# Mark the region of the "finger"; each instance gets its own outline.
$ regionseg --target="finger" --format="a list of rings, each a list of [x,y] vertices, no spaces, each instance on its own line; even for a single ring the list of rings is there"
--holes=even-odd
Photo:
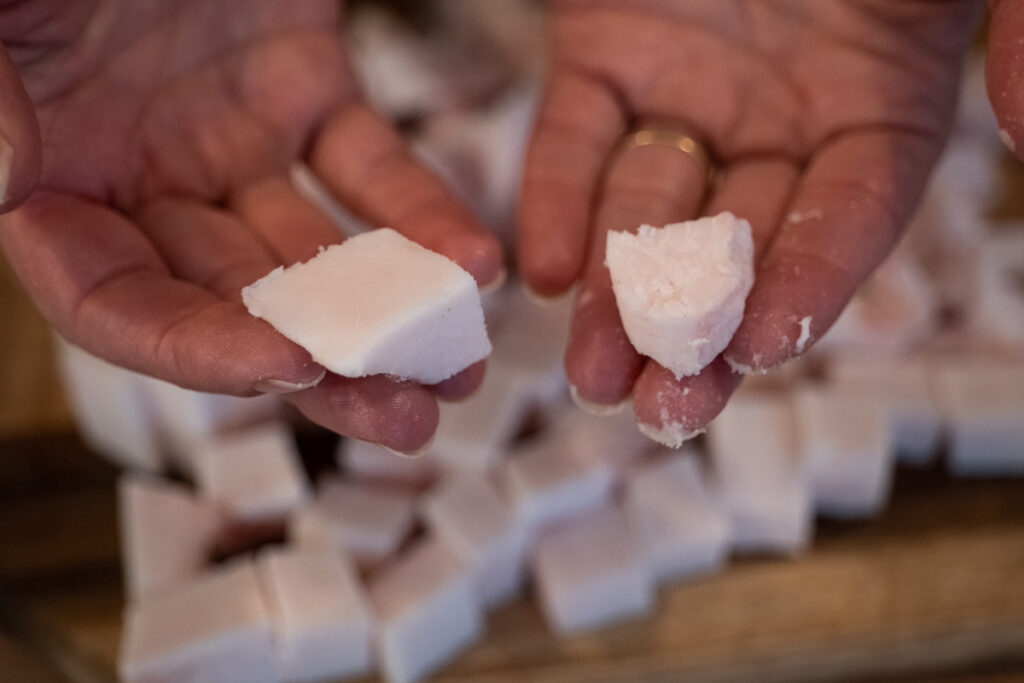
[[[21,203],[36,186],[41,168],[40,133],[33,105],[26,91],[16,68],[4,48],[0,45],[0,213],[9,211]]]
[[[553,297],[567,290],[579,276],[585,262],[587,238],[597,186],[608,156],[624,130],[625,115],[611,92],[602,84],[570,71],[562,70],[554,73],[550,79],[529,146],[525,163],[518,224],[518,260],[521,273],[528,287],[541,296]]]
[[[664,442],[680,443],[697,434],[722,410],[739,383],[741,376],[728,370],[728,366],[720,357],[696,375],[677,380],[673,373],[652,360],[647,362],[635,384],[633,392],[634,408],[638,423],[644,432]],[[766,250],[781,220],[798,175],[795,163],[782,159],[752,159],[733,163],[719,178],[705,209],[705,214],[712,215],[727,211],[750,221],[758,256]]]
[[[740,218],[746,219],[751,225],[755,251],[755,262],[759,261],[773,238],[799,175],[799,170],[795,163],[785,159],[773,158],[763,158],[735,162],[720,176],[706,207],[703,212],[710,217],[728,211]]]
[[[722,409],[741,380],[741,376],[735,372],[719,357],[697,374],[677,380],[672,372],[652,361],[648,362],[636,382],[633,405],[638,427],[651,438],[669,447],[678,448],[685,441],[703,432],[705,427]]]
[[[344,236],[325,214],[299,194],[288,177],[274,176],[252,183],[233,195],[229,205],[246,223],[257,231],[273,252],[277,260],[287,265],[308,260],[317,254],[321,247],[341,242]]]
[[[486,360],[482,360],[470,366],[452,377],[437,384],[428,386],[438,399],[451,402],[464,400],[473,394],[482,384],[486,371]]]
[[[991,14],[988,32],[988,43],[986,65],[986,80],[989,97],[1000,126],[1000,134],[1006,144],[1020,159],[1024,161],[1024,43],[1020,40],[1024,33],[1024,0],[990,0]]]
[[[429,444],[438,424],[439,410],[436,400],[429,390],[413,382],[398,382],[381,375],[359,378],[347,378],[329,373],[316,387],[289,395],[287,399],[314,422],[338,433],[379,444],[403,453],[416,453]]]
[[[313,170],[343,202],[371,224],[391,227],[413,240],[452,259],[473,275],[479,284],[486,285],[498,277],[502,269],[501,247],[497,239],[486,231],[448,189],[438,177],[412,158],[401,138],[387,123],[363,105],[355,104],[342,109],[329,119],[315,143],[309,161]]]
[[[830,327],[854,292],[894,245],[919,197],[928,174],[939,153],[942,141],[928,134],[869,130],[849,132],[836,138],[817,153],[799,183],[784,220],[758,268],[755,283],[747,300],[744,317],[724,355],[734,368],[743,372],[765,372],[806,350]]]
[[[173,276],[194,283],[228,301],[241,302],[241,289],[259,279],[278,266],[280,262],[255,231],[227,212],[196,201],[176,199],[164,199],[152,202],[141,208],[135,217],[139,225],[168,265]]]
[[[594,234],[585,271],[575,303],[566,354],[566,372],[575,396],[582,400],[582,404],[614,405],[620,403],[630,395],[635,380],[644,364],[644,358],[636,352],[623,329],[604,256],[606,236],[609,230],[634,230],[644,222],[658,226],[692,217],[698,211],[706,186],[703,170],[691,157],[675,148],[651,145],[627,149],[618,153],[609,168],[597,209]]]
[[[137,227],[116,211],[81,199],[47,192],[36,192],[25,204],[4,218],[0,231],[0,241],[15,272],[41,310],[68,340],[116,364],[198,390],[243,395],[256,392],[296,390],[319,380],[324,371],[305,351],[276,332],[270,325],[249,315],[240,304],[229,302],[195,284],[173,278],[158,253]]]

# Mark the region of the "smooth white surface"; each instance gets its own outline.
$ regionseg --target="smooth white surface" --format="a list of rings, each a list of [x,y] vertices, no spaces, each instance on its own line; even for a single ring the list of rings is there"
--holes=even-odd
[[[725,513],[709,494],[695,452],[672,453],[632,472],[626,482],[623,506],[637,545],[650,574],[656,582],[711,571],[724,564],[729,545],[730,525]]]
[[[152,590],[169,586],[199,574],[210,561],[222,524],[221,517],[210,502],[197,497],[181,485],[141,476],[127,475],[120,478],[118,486],[120,532],[126,590],[130,600],[136,600]]]
[[[371,584],[370,593],[378,618],[376,636],[380,668],[391,683],[405,683],[423,678],[441,666],[483,633],[483,616],[472,580],[452,550],[436,539],[426,539],[385,569]]]
[[[502,498],[496,488],[484,477],[464,474],[451,476],[432,491],[422,506],[422,513],[429,529],[455,552],[473,575],[477,591],[484,605],[490,607],[501,603],[517,594],[523,577],[523,560],[525,536],[513,510]]]
[[[653,586],[622,512],[615,507],[606,507],[580,518],[563,523],[542,534],[534,552],[534,575],[546,621],[553,630],[559,633],[572,633],[596,627],[612,621],[642,614],[650,609],[653,601]]]
[[[1024,362],[994,359],[951,359],[934,363],[933,369],[936,392],[947,427],[949,440],[947,467],[957,476],[1000,476],[1024,474]]]
[[[368,673],[371,669],[371,646],[372,614],[366,597],[354,569],[342,555],[331,549],[274,548],[263,552],[256,563],[273,624],[275,653],[279,678],[285,681],[308,681],[332,679]]]
[[[920,359],[873,355],[847,355],[829,359],[829,375],[836,383],[836,388],[849,393],[856,393],[873,400],[884,406],[889,418],[894,449],[899,461],[914,465],[926,465],[933,462],[939,446],[942,425],[939,409],[931,390],[925,362]]]
[[[317,362],[337,374],[350,377],[386,374],[432,384],[444,380],[487,356],[491,351],[475,279],[454,262],[411,241],[391,229],[381,228],[350,238],[340,245],[332,245],[305,263],[277,269],[242,290],[243,301],[251,314],[266,320],[287,337],[307,349]]]
[[[308,482],[302,468],[294,441],[288,429],[281,423],[269,423],[216,437],[204,441],[196,447],[195,458],[199,488],[205,496],[219,504],[233,520],[248,523],[282,522],[290,512],[304,504],[309,498]]]
[[[211,570],[200,577],[146,597],[127,609],[119,663],[120,678],[127,683],[234,683],[272,683],[276,680],[273,652],[271,622],[252,561],[244,560]]]
[[[601,506],[609,499],[614,479],[608,468],[587,466],[572,455],[557,437],[542,440],[513,452],[504,463],[502,481],[528,539],[532,539],[544,529],[566,519],[584,515]]]
[[[711,480],[715,495],[723,505],[732,523],[731,546],[741,551],[793,553],[804,548],[810,541],[813,518],[810,489],[799,455],[792,408],[785,397],[748,395],[733,397],[719,416],[709,424],[708,445],[711,461]]]
[[[409,533],[414,521],[414,496],[410,491],[345,481],[335,477],[326,477],[320,481],[318,496],[308,513],[316,522],[307,521],[307,530],[319,528],[331,545],[349,552],[360,568],[370,569],[392,555]]]
[[[824,387],[800,387],[795,396],[798,438],[802,459],[807,469],[815,506],[820,513],[837,518],[865,518],[879,513],[887,502],[891,486],[893,461],[889,423],[883,403],[873,398]]]
[[[679,377],[696,374],[725,348],[742,319],[746,297],[753,284],[753,244],[749,222],[726,213],[658,228],[643,225],[635,233],[612,231],[607,234],[606,259],[617,304],[626,333],[637,351],[654,359]]]

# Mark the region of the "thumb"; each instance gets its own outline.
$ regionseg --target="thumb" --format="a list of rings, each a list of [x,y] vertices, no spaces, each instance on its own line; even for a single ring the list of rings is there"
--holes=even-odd
[[[35,187],[40,173],[41,153],[40,133],[33,104],[21,80],[16,67],[4,48],[0,44],[0,213],[7,213],[25,200]]]
[[[1024,41],[1024,0],[990,0],[991,14],[986,65],[986,84],[990,100],[1001,129],[1000,134],[1003,140],[1019,159],[1024,160]]]

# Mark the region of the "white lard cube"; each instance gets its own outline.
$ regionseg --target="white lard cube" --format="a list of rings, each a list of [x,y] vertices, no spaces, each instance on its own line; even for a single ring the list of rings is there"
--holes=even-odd
[[[501,497],[498,491],[485,477],[468,474],[447,477],[429,496],[422,507],[422,513],[430,530],[456,553],[474,577],[478,593],[484,605],[489,607],[499,604],[514,596],[520,587],[523,573],[524,533],[513,510]]]
[[[833,358],[829,364],[829,375],[835,382],[837,389],[847,393],[855,393],[877,402],[885,408],[889,419],[894,449],[899,460],[908,464],[925,465],[933,461],[941,439],[941,418],[937,403],[932,393],[925,363],[920,360],[882,356],[855,355]]]
[[[472,580],[453,552],[435,538],[421,542],[406,555],[384,569],[370,586],[370,593],[378,619],[376,632],[377,652],[381,669],[391,683],[406,683],[424,678],[441,666],[481,635],[483,628],[483,615]]]
[[[948,469],[958,476],[1003,476],[1024,474],[1024,362],[1011,360],[950,358],[936,363],[934,369],[935,388],[948,431]]]
[[[371,645],[372,615],[369,604],[353,568],[342,555],[331,549],[308,549],[276,548],[265,551],[258,559],[257,566],[272,620],[278,676],[283,681],[307,681],[333,679],[369,673],[371,669]]]
[[[60,364],[62,382],[79,433],[86,445],[95,451],[121,464],[150,472],[159,472],[164,466],[160,445],[152,422],[150,410],[145,398],[142,376],[96,357],[54,335],[54,340]]]
[[[585,514],[601,506],[609,499],[614,481],[610,471],[602,467],[587,466],[572,455],[556,437],[525,446],[513,454],[504,462],[503,481],[505,490],[515,509],[528,540],[533,538],[543,529],[563,520]]]
[[[308,484],[292,436],[283,424],[269,423],[264,425],[214,437],[198,444],[194,452],[199,487],[203,494],[220,505],[233,521],[249,524],[282,523],[290,512],[302,506],[309,498]]]
[[[307,349],[315,360],[334,373],[352,378],[383,373],[434,385],[487,356],[491,351],[476,283],[472,276],[452,261],[409,240],[392,229],[383,228],[352,237],[340,245],[331,245],[306,263],[276,269],[241,292],[250,314],[268,321],[285,336]]]
[[[440,420],[429,453],[444,471],[466,470],[482,472],[494,466],[505,453],[522,422],[530,404],[523,389],[523,379],[499,365],[490,366],[479,390],[467,400],[455,403],[445,403],[440,406]]]
[[[649,611],[653,600],[653,586],[622,511],[613,507],[605,507],[585,517],[568,521],[549,530],[541,536],[534,553],[534,574],[546,620],[553,631],[560,633],[578,632]]]
[[[881,511],[887,501],[892,481],[892,456],[889,424],[883,404],[873,398],[824,388],[806,386],[800,388],[795,396],[798,439],[810,481],[814,503],[819,512],[829,516],[841,518],[860,518],[873,516]]]
[[[199,574],[209,562],[223,525],[220,515],[210,502],[196,497],[181,485],[140,476],[126,475],[119,480],[119,517],[126,590],[129,600],[136,600],[152,590],[172,585]]]
[[[317,530],[324,535],[328,544],[350,554],[361,569],[371,569],[396,552],[411,530],[414,520],[415,495],[411,492],[330,478],[325,478],[320,482],[318,498],[307,513],[306,530],[315,536]]]
[[[587,467],[604,469],[618,482],[652,452],[652,442],[637,427],[632,407],[615,414],[598,417],[571,406],[560,412],[551,428],[553,438],[558,439],[573,456]]]
[[[436,458],[428,453],[419,457],[402,457],[376,444],[358,439],[345,437],[339,442],[336,453],[336,461],[348,477],[369,482],[418,488],[428,485],[437,475]]]
[[[659,460],[634,471],[627,479],[623,506],[638,546],[653,579],[660,582],[679,577],[711,571],[724,563],[728,550],[730,534],[729,520],[708,492],[696,453],[674,451]]]
[[[645,224],[634,233],[612,231],[607,234],[606,258],[617,304],[626,333],[637,351],[655,360],[679,377],[696,374],[727,346],[742,319],[746,297],[754,282],[752,237],[749,223],[727,212],[718,215],[656,228]]]
[[[740,551],[793,553],[804,548],[809,542],[813,519],[810,489],[799,455],[792,408],[786,398],[745,395],[734,397],[718,417],[708,425],[708,442],[712,465],[712,481],[715,494],[724,506],[732,525],[731,546]]]
[[[253,562],[247,560],[216,568],[194,579],[147,596],[128,607],[119,660],[120,678],[127,683],[233,683],[240,680],[249,683],[272,683],[276,682],[270,616],[262,595]]]

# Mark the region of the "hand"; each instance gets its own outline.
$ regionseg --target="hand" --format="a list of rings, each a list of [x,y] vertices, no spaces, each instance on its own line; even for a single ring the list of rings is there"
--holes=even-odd
[[[758,373],[776,367],[806,349],[828,329],[858,286],[890,250],[905,225],[948,133],[956,94],[958,70],[977,11],[975,2],[920,0],[690,0],[576,0],[556,3],[553,16],[553,66],[527,159],[520,214],[519,260],[527,285],[540,295],[554,295],[579,282],[565,365],[570,382],[583,401],[608,406],[632,397],[638,421],[672,442],[700,430],[720,411],[742,376],[729,368]],[[696,376],[676,380],[670,371],[635,353],[621,325],[603,256],[607,230],[630,230],[643,223],[658,225],[728,210],[750,221],[755,236],[757,279],[747,301],[744,319],[724,354]],[[685,131],[701,139],[715,158],[719,179],[710,189],[692,158],[672,148],[648,146],[621,151],[615,145],[630,127],[645,124]],[[800,339],[802,319],[810,319],[810,340]]]
[[[19,73],[0,59],[0,89],[19,96],[0,106],[0,124],[15,153],[7,210],[24,198],[22,206],[0,219],[0,243],[28,293],[67,339],[115,363],[198,390],[245,395],[261,391],[283,393],[313,420],[342,433],[410,452],[427,442],[437,423],[436,395],[455,398],[472,390],[482,378],[482,364],[433,389],[376,376],[356,380],[330,376],[308,389],[325,374],[308,353],[244,311],[239,290],[278,265],[310,258],[321,245],[340,241],[339,231],[292,187],[287,173],[295,160],[305,160],[335,194],[372,224],[392,226],[411,238],[456,260],[482,283],[497,277],[501,266],[499,248],[434,176],[412,160],[396,132],[362,102],[338,36],[335,0],[241,0],[57,2],[34,0],[0,7],[0,34]],[[42,133],[41,149],[30,122],[34,113]],[[36,171],[39,188],[30,193]]]

